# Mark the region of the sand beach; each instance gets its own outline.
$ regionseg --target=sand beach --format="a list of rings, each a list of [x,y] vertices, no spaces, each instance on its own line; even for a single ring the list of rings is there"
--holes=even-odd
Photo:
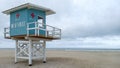
[[[0,50],[0,68],[120,68],[120,51],[70,51],[54,50],[47,50],[47,63],[42,63],[42,60],[41,59],[33,60],[33,66],[29,67],[31,66],[28,66],[28,61],[26,60],[19,60],[19,63],[15,64],[14,63],[14,50],[9,49],[5,50],[4,49]]]

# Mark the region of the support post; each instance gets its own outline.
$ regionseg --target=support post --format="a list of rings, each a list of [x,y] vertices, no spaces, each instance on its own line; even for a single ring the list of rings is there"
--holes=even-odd
[[[19,56],[17,56],[18,50],[18,40],[14,41],[16,42],[15,47],[15,63],[19,62],[18,61],[17,57]]]
[[[29,40],[29,66],[32,66],[32,40]]]
[[[46,41],[43,41],[43,63],[46,63]]]

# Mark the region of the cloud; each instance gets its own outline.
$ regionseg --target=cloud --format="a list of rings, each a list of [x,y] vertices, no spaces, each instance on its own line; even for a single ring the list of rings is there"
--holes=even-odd
[[[63,29],[63,35],[64,37],[90,37],[91,36],[119,35],[120,34],[119,29],[120,29],[119,25],[120,26],[120,23],[119,17],[120,15],[120,8],[119,8],[120,5],[119,4],[119,1],[118,0],[104,0],[104,1],[101,1],[101,0],[80,0],[78,1],[78,0],[72,0],[69,1],[67,0],[68,2],[67,3],[65,2],[64,3],[61,1],[56,2],[56,4],[59,4],[59,3],[62,4],[63,6],[55,6],[53,7],[53,5],[51,7],[54,8],[54,9],[57,13],[56,15],[48,17],[48,23],[51,22],[50,24],[58,27],[61,27]],[[65,7],[62,7],[65,6]]]
[[[47,42],[47,47],[50,48],[109,48],[113,49],[111,48],[119,49],[120,47],[120,41],[119,43],[120,39],[120,36],[106,36],[102,37],[89,37],[83,38],[79,37],[81,38],[71,39],[63,39],[60,41]]]
[[[99,0],[92,0],[92,1],[85,0],[81,2],[76,2],[74,6],[73,13],[74,13],[73,16],[67,17],[63,19],[66,20],[70,19],[69,24],[68,23],[63,25],[69,25],[65,30],[65,36],[72,37],[83,37],[98,36],[113,35],[119,35],[120,33],[119,28],[120,30],[120,22],[119,24],[120,20],[119,18],[120,14],[120,10],[119,6],[120,6],[117,0],[108,0],[110,1],[106,0],[103,1]],[[71,34],[70,36],[67,34]],[[73,31],[75,32],[72,32]]]

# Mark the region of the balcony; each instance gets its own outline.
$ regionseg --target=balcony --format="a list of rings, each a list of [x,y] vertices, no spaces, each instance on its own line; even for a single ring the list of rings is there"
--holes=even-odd
[[[31,22],[33,23],[28,23],[27,26],[26,30],[27,32],[26,33],[28,34],[24,35],[12,36],[10,36],[10,28],[8,27],[9,28],[4,28],[4,37],[7,39],[15,38],[20,39],[25,39],[25,37],[31,37],[36,38],[49,39],[53,40],[56,39],[61,39],[61,29],[48,25],[45,25],[41,23],[37,22]],[[44,31],[45,34],[43,35],[40,34],[40,31]],[[34,30],[34,34],[30,34],[31,29],[32,30]],[[30,26],[33,25],[32,27]]]

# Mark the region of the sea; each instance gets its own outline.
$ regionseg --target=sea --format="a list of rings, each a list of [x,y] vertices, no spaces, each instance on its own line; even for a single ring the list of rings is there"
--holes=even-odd
[[[57,50],[70,51],[120,51],[120,48],[46,48],[46,50]],[[15,48],[0,48],[0,50],[15,50]]]
[[[120,51],[120,49],[112,49],[108,48],[110,49],[106,48],[49,48],[46,50],[59,50],[72,51]]]

